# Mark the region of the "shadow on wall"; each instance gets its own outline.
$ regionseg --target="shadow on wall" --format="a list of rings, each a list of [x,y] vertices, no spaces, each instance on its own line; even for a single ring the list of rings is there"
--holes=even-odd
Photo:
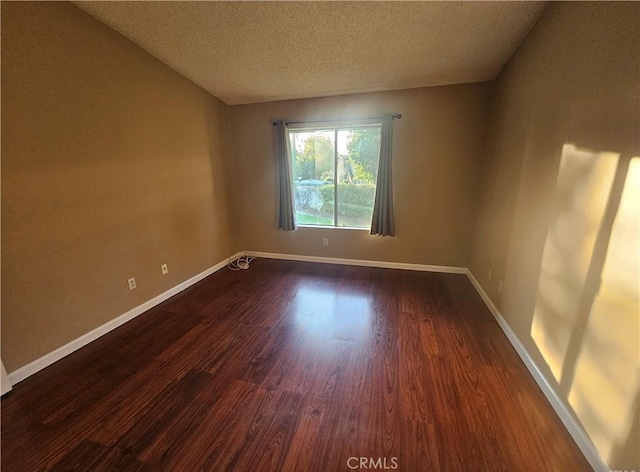
[[[595,152],[566,143],[563,147],[555,194],[555,207],[550,222],[542,258],[534,314],[531,326],[531,336],[557,382],[558,392],[568,401],[605,461],[613,468],[633,469],[638,467],[638,435],[640,378],[640,157],[629,158],[612,152]]]

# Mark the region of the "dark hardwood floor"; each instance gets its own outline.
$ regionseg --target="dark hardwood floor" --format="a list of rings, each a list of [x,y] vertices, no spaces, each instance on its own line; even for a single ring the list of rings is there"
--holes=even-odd
[[[2,399],[2,472],[49,470],[108,471],[223,471],[337,471],[382,469],[408,471],[586,471],[591,469],[464,274],[456,275],[257,259],[247,271],[222,270],[21,383]]]

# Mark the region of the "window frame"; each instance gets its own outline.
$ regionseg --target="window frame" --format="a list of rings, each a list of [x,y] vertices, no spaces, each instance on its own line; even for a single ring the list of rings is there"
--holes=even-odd
[[[297,222],[295,192],[293,197],[294,211],[294,218],[296,218],[296,226],[307,228],[334,229],[340,229],[369,231],[371,226],[371,221],[368,227],[362,226],[342,226],[338,225],[338,184],[337,180],[338,154],[338,130],[345,130],[371,128],[377,128],[382,134],[382,120],[379,118],[368,118],[370,119],[348,120],[318,121],[302,122],[288,122],[286,128],[287,140],[290,144],[291,142],[291,133],[302,132],[333,131],[334,135],[333,173],[334,177],[334,200],[333,225],[303,224]],[[291,185],[293,186],[295,181],[293,171],[291,174]],[[289,159],[290,164],[293,165],[293,156],[291,155]],[[380,147],[378,150],[378,163],[379,161]],[[375,183],[377,192],[377,177]],[[289,152],[291,148],[291,144],[289,145]]]

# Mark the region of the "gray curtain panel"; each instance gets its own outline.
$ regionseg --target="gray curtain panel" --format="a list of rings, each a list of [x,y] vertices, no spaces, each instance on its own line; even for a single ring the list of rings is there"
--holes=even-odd
[[[278,206],[279,212],[278,227],[286,231],[291,231],[296,230],[296,225],[294,211],[292,181],[291,161],[289,158],[289,145],[288,134],[286,128],[286,122],[278,119],[276,127],[276,146],[278,162],[278,171],[279,199]]]
[[[395,236],[393,204],[392,161],[392,148],[393,118],[392,114],[384,114],[382,122],[380,152],[376,189],[372,222],[370,234],[385,236]]]

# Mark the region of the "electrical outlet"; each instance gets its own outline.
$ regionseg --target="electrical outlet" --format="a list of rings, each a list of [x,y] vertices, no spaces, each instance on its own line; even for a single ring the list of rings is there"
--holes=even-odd
[[[503,282],[500,280],[498,284],[498,293],[502,293],[503,286]]]
[[[328,246],[328,238],[323,238],[322,241],[323,246]]]
[[[136,288],[137,287],[136,283],[135,278],[131,277],[133,278],[128,279],[128,285],[130,290],[132,290]]]
[[[492,271],[493,270],[489,269],[487,275],[488,279],[491,280],[492,276]]]
[[[162,274],[165,275],[168,273],[168,268],[167,264],[162,264],[161,267]]]

